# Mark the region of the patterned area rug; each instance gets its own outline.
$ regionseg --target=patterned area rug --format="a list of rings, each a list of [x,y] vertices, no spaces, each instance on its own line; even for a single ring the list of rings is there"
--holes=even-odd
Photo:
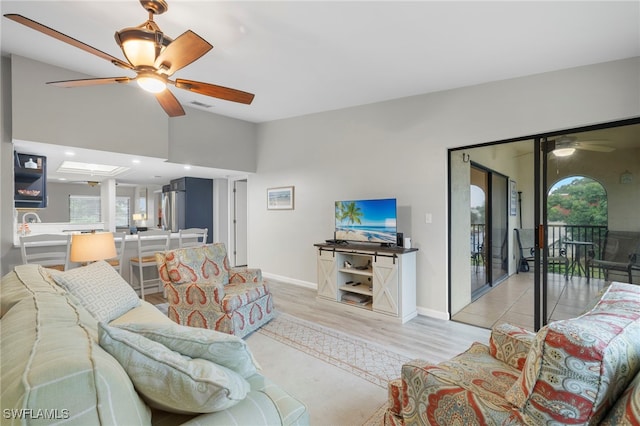
[[[284,313],[278,313],[276,317],[257,331],[258,332],[324,361],[370,382],[386,389],[388,381],[399,377],[402,364],[408,362],[409,358],[372,343],[338,331],[318,325]]]
[[[377,345],[355,337],[293,316],[285,313],[279,312],[276,317],[256,332],[267,336],[337,367],[386,389],[388,381],[399,377],[402,364],[408,362],[410,358]],[[155,305],[160,310],[166,314],[167,304]]]

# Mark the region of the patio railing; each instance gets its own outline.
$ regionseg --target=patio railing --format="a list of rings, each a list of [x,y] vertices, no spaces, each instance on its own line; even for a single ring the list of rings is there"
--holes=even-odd
[[[593,250],[596,259],[601,259],[603,246],[607,229],[607,226],[573,225],[548,225],[547,234],[549,253],[550,258],[560,256],[560,251],[565,249],[565,254],[571,262],[570,267],[572,273],[577,273],[576,268],[579,262],[583,269],[586,268],[585,260],[588,253],[584,250]],[[470,240],[472,254],[481,252],[484,244],[485,224],[472,224]],[[596,278],[600,278],[604,277],[603,269],[597,268],[591,268],[589,272],[590,276]],[[562,265],[550,265],[550,272],[564,273]],[[590,245],[582,245],[566,244],[567,241],[591,243]]]

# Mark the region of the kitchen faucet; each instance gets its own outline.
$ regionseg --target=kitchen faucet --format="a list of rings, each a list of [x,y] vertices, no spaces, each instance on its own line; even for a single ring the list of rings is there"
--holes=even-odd
[[[27,223],[27,222],[26,218],[29,216],[35,216],[35,222],[40,223],[41,223],[41,220],[37,213],[33,212],[27,212],[23,214],[22,221],[23,225]]]

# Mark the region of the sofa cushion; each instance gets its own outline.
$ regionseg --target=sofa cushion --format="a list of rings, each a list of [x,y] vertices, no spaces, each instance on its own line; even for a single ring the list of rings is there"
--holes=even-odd
[[[635,377],[619,399],[617,401],[604,420],[601,424],[601,426],[609,426],[632,425],[640,423],[640,373],[635,375]]]
[[[245,378],[254,375],[257,371],[257,364],[246,342],[235,336],[208,329],[188,327],[171,322],[167,324],[147,323],[139,323],[119,324],[117,327],[139,334],[151,340],[159,343],[174,351],[192,358],[198,358],[207,360],[230,369]]]
[[[495,358],[519,370],[523,368],[532,343],[535,338],[535,334],[521,327],[508,324],[500,324],[492,328],[489,345],[491,355]]]
[[[250,387],[248,382],[238,374],[224,367],[203,359],[193,359],[172,350],[139,334],[101,323],[99,327],[100,345],[117,359],[127,372],[137,390],[151,406],[175,413],[207,413],[224,410],[244,399]]]
[[[66,295],[55,293],[33,293],[31,297],[16,303],[2,319],[2,338],[0,343],[2,391],[0,405],[4,410],[23,409],[36,413],[46,410],[59,421],[66,420],[73,424],[89,424],[119,425],[128,424],[149,425],[151,421],[150,411],[135,391],[130,379],[118,362],[100,347],[79,319],[88,315],[81,306],[75,306]],[[15,420],[15,424],[52,424],[49,418]],[[5,417],[2,424],[11,424],[10,420]],[[2,287],[6,282],[3,277]]]
[[[14,272],[6,275],[2,281],[2,287],[0,290],[0,318],[4,316],[14,305],[23,299],[31,296],[35,293],[64,293],[63,289],[57,286],[54,282],[50,281],[48,272],[42,266],[32,264],[30,265],[20,265],[15,267]]]
[[[194,282],[206,282],[224,284],[229,282],[229,266],[226,249],[224,243],[215,243],[202,246],[178,249],[169,251],[165,253],[166,271],[171,282],[175,284],[180,284]]]
[[[100,322],[108,322],[122,315],[131,309],[140,305],[140,300],[133,289],[120,275],[114,268],[104,261],[98,261],[85,266],[62,272],[50,270],[51,277],[61,286],[75,296],[86,309]]]
[[[624,390],[640,368],[640,287],[627,284],[613,283],[592,311],[576,318],[554,322],[542,328],[537,334],[520,377],[506,395],[506,399],[532,418],[551,418],[560,423],[570,420],[575,423],[598,422]]]
[[[523,424],[523,414],[505,400],[504,395],[517,379],[519,371],[492,357],[487,346],[474,342],[467,351],[447,361],[434,365],[425,361],[417,360],[406,363],[402,366],[402,378],[404,391],[402,395],[402,415],[406,424],[414,424],[445,425],[453,423],[458,424],[481,425],[487,424],[500,425],[516,425]]]

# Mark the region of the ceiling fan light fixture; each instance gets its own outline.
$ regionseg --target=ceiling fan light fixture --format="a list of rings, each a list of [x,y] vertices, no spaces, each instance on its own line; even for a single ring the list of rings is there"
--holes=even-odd
[[[166,89],[166,82],[157,76],[152,73],[146,74],[141,74],[137,77],[136,81],[141,88],[151,93],[159,93]]]
[[[555,156],[558,157],[566,157],[572,155],[575,151],[577,149],[569,147],[564,147],[566,148],[559,148],[552,151]]]
[[[127,59],[134,67],[153,67],[158,54],[172,41],[164,37],[162,32],[143,26],[141,27],[126,28],[115,34],[115,38]]]

